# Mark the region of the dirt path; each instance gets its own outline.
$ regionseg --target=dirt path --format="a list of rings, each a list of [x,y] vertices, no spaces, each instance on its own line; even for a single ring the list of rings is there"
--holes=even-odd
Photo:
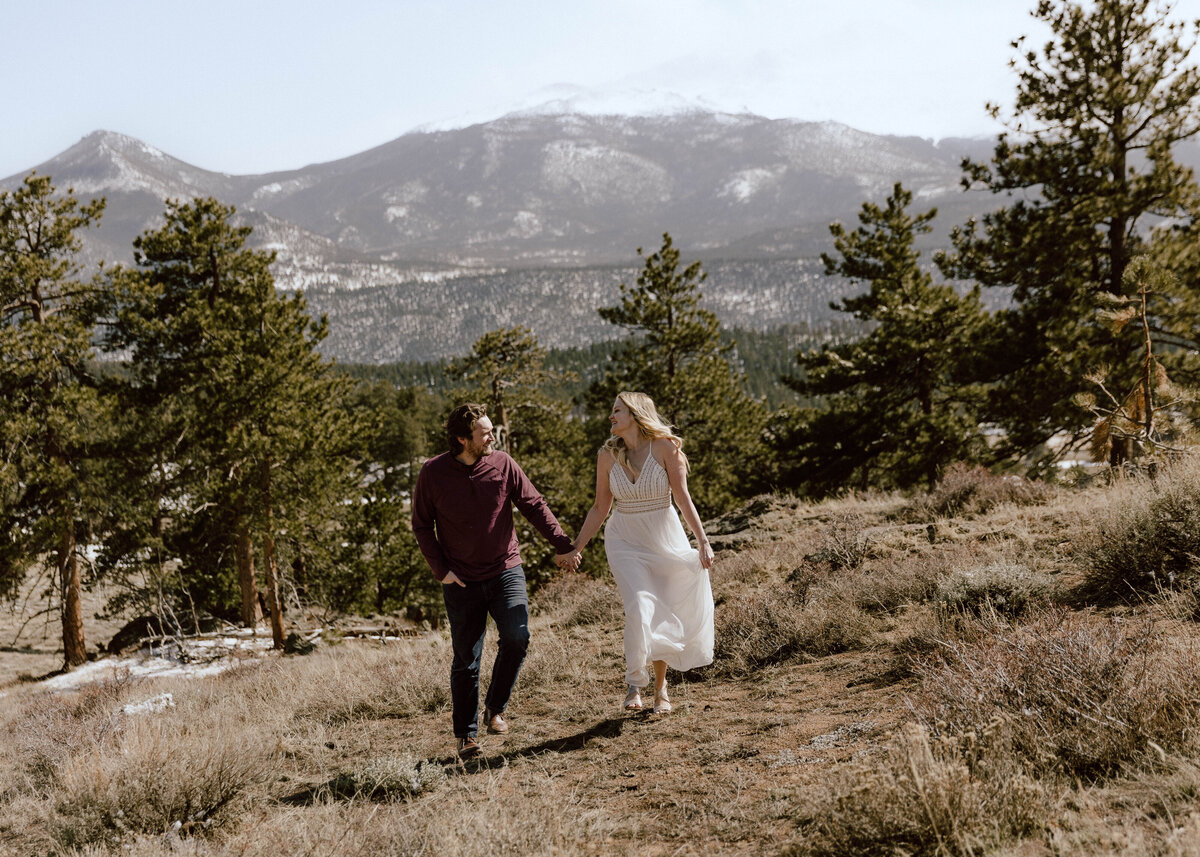
[[[622,687],[614,683],[609,699],[598,700],[598,716],[554,710],[551,701],[518,700],[510,709],[512,731],[504,736],[483,736],[484,757],[462,764],[451,753],[448,716],[373,722],[355,747],[342,748],[348,758],[389,745],[447,766],[458,789],[505,803],[528,801],[532,790],[550,787],[564,796],[564,812],[573,813],[580,824],[607,818],[608,836],[589,842],[593,854],[775,854],[797,837],[796,822],[806,814],[811,797],[827,790],[835,767],[870,753],[907,715],[903,697],[916,683],[911,679],[896,681],[885,651],[842,654],[806,664],[780,664],[742,680],[681,683],[673,688],[674,711],[666,715],[621,712]]]

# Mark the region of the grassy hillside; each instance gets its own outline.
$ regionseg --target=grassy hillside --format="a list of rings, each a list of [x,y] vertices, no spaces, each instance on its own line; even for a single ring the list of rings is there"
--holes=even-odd
[[[76,692],[49,694],[34,684],[10,684],[0,702],[6,733],[0,801],[0,852],[16,854],[185,855],[775,855],[1200,855],[1200,655],[1194,561],[1200,554],[1200,468],[1192,463],[1150,480],[1129,479],[1083,488],[1051,488],[960,469],[929,495],[850,497],[815,505],[764,496],[708,525],[716,547],[717,657],[711,668],[671,677],[675,712],[661,716],[622,713],[621,606],[613,582],[567,576],[538,593],[531,651],[510,709],[511,733],[485,737],[483,758],[463,765],[453,756],[448,695],[449,645],[445,630],[388,642],[328,641],[311,654],[255,659],[214,678],[136,680],[122,673]],[[175,705],[157,713],[125,714],[122,708],[170,692]]]

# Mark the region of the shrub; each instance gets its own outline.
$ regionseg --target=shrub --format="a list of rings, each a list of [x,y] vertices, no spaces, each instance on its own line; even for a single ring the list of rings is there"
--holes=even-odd
[[[827,527],[823,530],[821,543],[815,551],[805,557],[805,561],[819,567],[823,567],[830,571],[858,568],[871,554],[871,542],[863,533],[867,526],[866,518],[857,514],[845,514],[839,516]]]
[[[1019,616],[1036,605],[1044,605],[1053,590],[1053,581],[1046,575],[1037,573],[1018,563],[1002,561],[983,565],[958,569],[936,583],[933,599],[951,610],[970,613],[977,616],[990,611],[1005,616]]]
[[[349,773],[340,775],[335,782],[334,790],[343,797],[361,796],[373,800],[385,800],[408,799],[431,792],[446,782],[446,772],[441,765],[423,760],[418,761],[408,756],[379,756],[371,759],[359,768]]]
[[[1061,772],[1090,779],[1118,773],[1125,766],[1152,758],[1156,747],[1168,750],[1185,746],[1200,717],[1194,702],[1200,694],[1200,661],[1192,650],[1170,646],[1148,620],[1132,624],[1049,608],[1025,626],[1001,626],[970,641],[948,643],[938,652],[917,660],[912,669],[922,680],[922,692],[912,704],[923,722],[951,736],[986,735],[992,744],[1003,744],[1037,772]]]
[[[980,853],[1006,838],[1036,830],[1047,814],[1049,803],[1039,783],[1018,772],[986,777],[973,776],[970,752],[954,739],[931,740],[927,730],[916,724],[908,724],[890,744],[882,759],[841,772],[826,797],[805,825],[805,841],[792,854],[892,857],[896,855],[970,855]]]
[[[789,589],[774,589],[727,601],[717,613],[715,623],[714,669],[720,675],[741,676],[760,667],[797,657],[826,655],[862,647],[876,626],[874,621],[852,603],[839,599],[817,597],[810,593],[806,603]]]
[[[1164,470],[1155,478],[1137,476],[1117,485],[1112,492],[1110,500],[1085,527],[1079,539],[1079,553],[1086,569],[1086,579],[1082,592],[1085,598],[1103,602],[1125,599],[1190,584],[1196,576],[1197,559],[1200,555],[1200,463],[1189,459]]]
[[[981,515],[1002,504],[1033,505],[1045,502],[1051,490],[1048,486],[1013,475],[998,475],[980,466],[971,466],[961,463],[955,463],[948,467],[941,479],[933,489],[915,502],[911,514],[920,519]]]
[[[859,608],[872,613],[892,613],[906,604],[926,601],[933,596],[939,579],[946,573],[943,557],[920,553],[882,559],[860,569],[858,573],[843,579],[847,595]]]
[[[978,615],[950,609],[944,603],[933,602],[909,606],[898,623],[904,631],[893,647],[895,662],[894,669],[899,673],[912,674],[916,666],[931,658],[936,659],[949,645],[976,642],[982,637],[1010,627],[1005,619],[993,611],[985,611]]]

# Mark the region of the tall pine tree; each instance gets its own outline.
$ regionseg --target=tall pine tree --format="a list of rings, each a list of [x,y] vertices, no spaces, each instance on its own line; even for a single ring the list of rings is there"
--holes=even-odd
[[[1088,376],[1104,365],[1123,377],[1137,358],[1137,341],[1114,335],[1099,319],[1100,294],[1125,295],[1124,270],[1143,244],[1149,217],[1184,217],[1195,207],[1196,187],[1192,171],[1175,163],[1172,147],[1200,132],[1200,75],[1188,61],[1197,26],[1170,21],[1170,8],[1148,0],[1041,0],[1033,15],[1049,25],[1054,36],[1039,50],[1026,47],[1023,38],[1016,42],[1018,83],[1009,134],[1001,135],[990,164],[964,163],[966,186],[985,188],[1005,198],[1005,207],[954,231],[955,253],[938,260],[948,275],[1011,290],[1014,305],[1000,315],[1004,333],[990,357],[999,381],[989,407],[993,420],[1003,426],[1012,452],[1029,450],[1059,431],[1086,433],[1092,418],[1077,395],[1092,388]]]
[[[759,484],[753,473],[765,416],[763,406],[744,391],[744,380],[735,363],[734,345],[721,343],[719,320],[713,312],[700,308],[700,287],[706,276],[698,260],[681,269],[680,253],[666,232],[661,249],[647,256],[637,248],[645,263],[633,286],[621,283],[619,304],[597,310],[604,320],[626,329],[627,338],[613,355],[604,378],[589,389],[588,400],[593,409],[606,415],[617,393],[626,390],[646,393],[654,400],[660,413],[680,430],[692,470],[688,488],[702,516],[720,513]]]
[[[81,205],[71,190],[58,196],[49,177],[29,174],[17,190],[0,192],[0,381],[0,490],[0,528],[0,586],[10,595],[35,563],[46,562],[53,571],[60,598],[65,666],[77,666],[87,659],[81,607],[80,527],[94,512],[98,500],[94,478],[96,428],[106,422],[103,402],[88,368],[93,356],[91,335],[99,304],[95,285],[79,281],[78,231],[96,224],[104,207],[103,199]]]
[[[141,436],[150,440],[139,463],[155,476],[141,482],[155,489],[145,497],[149,519],[155,520],[167,555],[178,559],[188,589],[219,608],[236,578],[242,623],[252,626],[257,621],[260,596],[254,558],[261,557],[266,581],[265,599],[277,647],[282,645],[282,598],[279,547],[281,534],[320,533],[354,487],[350,457],[352,427],[341,401],[349,380],[333,373],[316,348],[327,332],[324,321],[312,321],[302,297],[278,295],[269,268],[274,255],[245,247],[251,228],[233,225],[234,210],[210,198],[187,203],[168,202],[164,225],[134,240],[136,269],[123,271],[113,280],[120,302],[109,345],[129,353],[132,378],[130,395],[142,408]],[[133,545],[112,561],[121,563],[143,554]],[[291,545],[303,562],[303,543]],[[169,531],[162,533],[162,520],[169,519]]]
[[[452,362],[447,369],[447,377],[467,383],[459,398],[484,402],[506,450],[514,456],[567,530],[581,522],[592,500],[594,454],[581,421],[572,418],[569,402],[549,394],[546,389],[574,381],[575,373],[547,368],[548,353],[528,328],[516,327],[487,332],[474,343],[470,356]],[[531,586],[535,587],[557,573],[553,560],[554,551],[520,515],[516,524]]]
[[[935,285],[914,246],[916,237],[929,232],[936,210],[914,215],[907,213],[913,196],[897,182],[884,207],[866,202],[859,213],[860,226],[852,232],[836,222],[830,228],[838,256],[822,255],[827,273],[870,286],[867,292],[832,305],[868,326],[871,332],[859,340],[797,355],[807,372],[805,380],[791,382],[796,389],[823,402],[820,406],[800,412],[797,426],[781,426],[775,440],[786,482],[814,493],[827,493],[845,487],[908,487],[922,481],[931,486],[949,462],[977,460],[986,450],[976,417],[980,402],[980,386],[973,383],[970,356],[988,325],[976,289],[962,297],[949,285]]]

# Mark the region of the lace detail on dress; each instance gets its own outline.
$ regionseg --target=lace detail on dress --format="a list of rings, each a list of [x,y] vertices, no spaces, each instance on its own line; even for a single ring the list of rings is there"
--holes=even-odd
[[[649,454],[636,482],[631,482],[624,468],[619,463],[615,463],[610,471],[610,487],[613,493],[616,511],[622,513],[641,513],[666,509],[671,505],[670,483],[665,470],[652,454]]]

